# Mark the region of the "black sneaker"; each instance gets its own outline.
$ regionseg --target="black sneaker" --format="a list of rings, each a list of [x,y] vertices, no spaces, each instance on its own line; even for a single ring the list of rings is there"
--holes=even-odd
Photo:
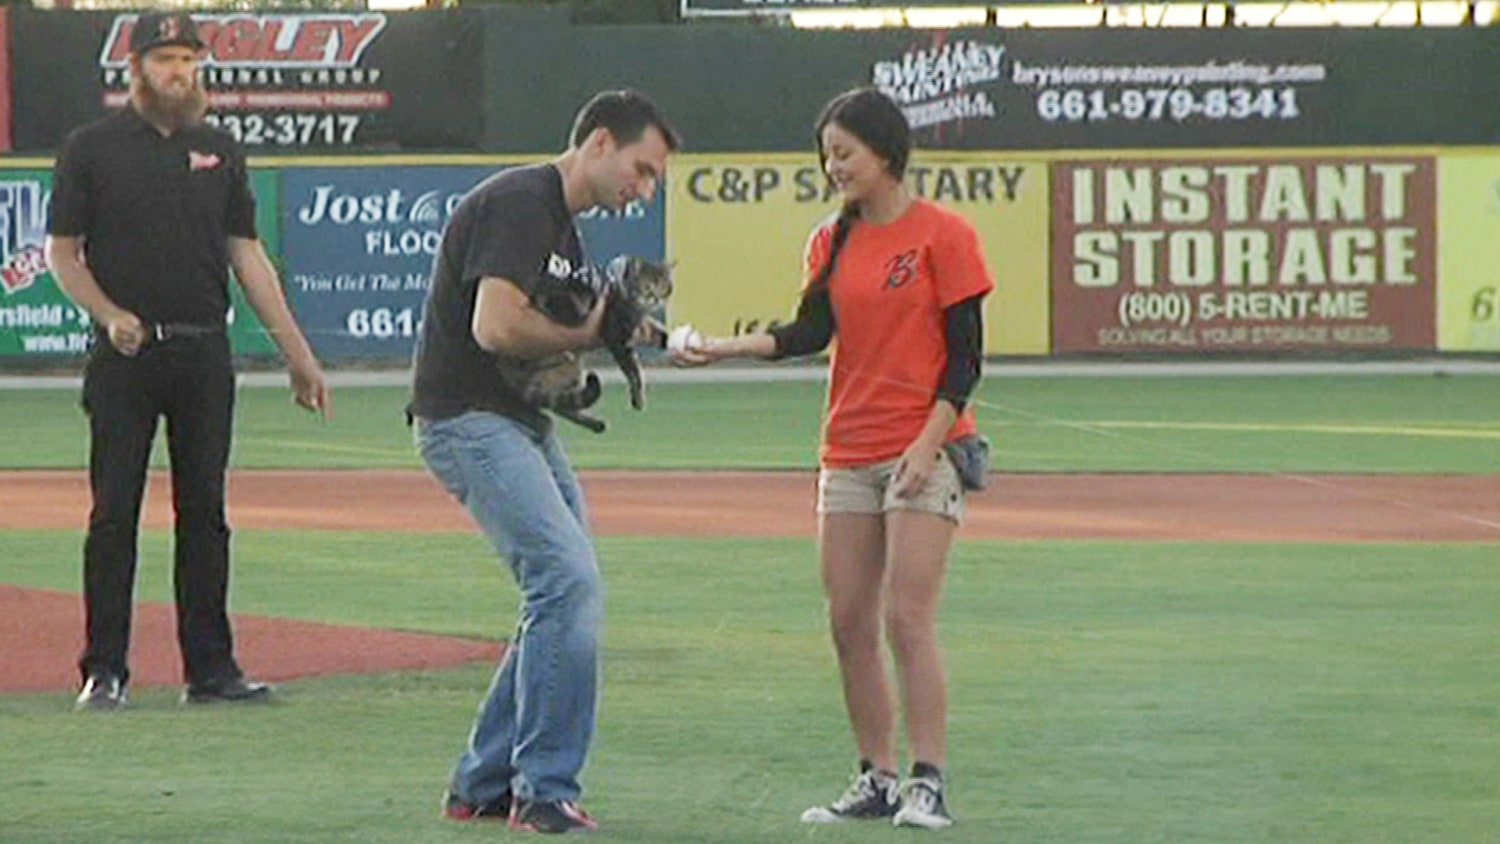
[[[915,777],[900,785],[899,810],[894,813],[893,824],[898,826],[940,829],[952,826],[954,822],[945,805],[943,783],[941,779],[930,777]]]
[[[849,820],[890,818],[896,813],[898,780],[895,776],[887,772],[872,769],[861,772],[839,798],[827,806],[816,806],[808,809],[800,816],[803,823],[836,823]]]
[[[594,830],[598,828],[597,822],[572,800],[544,801],[515,801],[509,820],[509,829],[547,833],[562,833]]]
[[[238,675],[230,675],[199,682],[189,683],[183,695],[184,703],[197,704],[232,702],[258,702],[271,700],[274,694],[273,687],[267,684],[248,680]]]
[[[443,817],[451,820],[462,821],[508,821],[513,802],[511,793],[507,791],[493,801],[481,804],[471,803],[456,796],[450,791],[444,793],[442,808]]]
[[[128,695],[125,683],[117,676],[106,673],[89,674],[77,697],[74,705],[75,711],[116,711],[126,706]]]

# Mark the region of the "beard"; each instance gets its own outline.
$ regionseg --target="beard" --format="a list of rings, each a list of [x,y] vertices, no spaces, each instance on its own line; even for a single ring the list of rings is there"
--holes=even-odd
[[[142,74],[131,78],[131,100],[141,114],[151,122],[162,126],[173,132],[201,124],[207,111],[208,97],[196,76],[183,94],[170,93],[154,86]]]

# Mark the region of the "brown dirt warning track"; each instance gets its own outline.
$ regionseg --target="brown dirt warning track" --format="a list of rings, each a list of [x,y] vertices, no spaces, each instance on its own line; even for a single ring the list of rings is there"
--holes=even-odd
[[[972,497],[960,539],[1069,539],[1342,542],[1500,542],[1500,476],[1226,475],[1003,475],[989,489]],[[582,472],[594,528],[600,536],[626,535],[767,537],[814,535],[814,475],[809,472],[594,472]],[[229,481],[230,523],[237,529],[473,531],[468,516],[422,471],[236,471]],[[235,615],[240,660],[257,677],[278,680],[310,675],[436,667],[498,656],[498,645],[448,637]],[[77,684],[74,662],[81,643],[82,609],[79,595],[0,585],[0,638],[7,657],[0,664],[0,692],[62,690]],[[81,528],[86,523],[89,501],[86,475],[78,471],[0,472],[0,528]],[[135,686],[179,682],[172,607],[144,602],[138,606],[132,660]],[[143,521],[150,528],[171,526],[169,482],[163,472],[151,475]]]

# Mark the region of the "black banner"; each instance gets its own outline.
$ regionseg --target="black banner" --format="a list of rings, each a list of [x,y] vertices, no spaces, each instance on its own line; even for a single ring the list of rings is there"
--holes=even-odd
[[[1247,38],[1239,32],[1201,30],[1176,38],[1139,30],[1110,32],[1107,38],[1092,32],[1068,31],[1006,33],[996,30],[971,30],[952,34],[922,35],[874,55],[866,80],[898,101],[924,144],[949,148],[1197,147],[1245,144],[1316,144],[1330,141],[1341,104],[1340,87],[1355,80],[1341,78],[1334,51],[1310,38]]]
[[[209,118],[253,150],[473,149],[481,135],[482,117],[474,106],[481,86],[477,58],[483,39],[478,15],[460,10],[390,14],[366,12],[250,13],[206,13],[193,15],[207,48],[201,66],[210,101]],[[14,132],[17,150],[55,149],[67,131],[126,103],[128,88],[128,39],[136,14],[42,12],[20,9],[14,14],[12,47],[17,97]]]
[[[593,89],[631,84],[651,92],[680,126],[693,151],[807,150],[811,143],[811,124],[826,99],[852,85],[878,85],[903,103],[924,147],[981,150],[1133,149],[1443,144],[1495,144],[1500,138],[1500,45],[1500,28],[1368,29],[1212,29],[1006,30],[1001,29],[825,31],[704,24],[690,27],[558,27],[543,39],[495,29],[487,35],[510,45],[495,54],[542,62],[547,55],[567,54],[568,68],[539,78],[487,69],[490,114],[523,107],[530,119],[489,126],[486,143],[508,151],[551,149],[580,101]]]
[[[784,14],[796,11],[823,10],[854,10],[875,8],[942,7],[963,6],[961,0],[681,0],[681,10],[684,16],[706,15],[741,16],[772,14]],[[1010,0],[1007,5],[1030,3],[1055,3],[1057,0]]]
[[[903,104],[924,148],[981,150],[1058,150],[1500,144],[1500,28],[1360,29],[999,29],[831,31],[705,23],[689,26],[591,26],[570,24],[567,7],[549,5],[403,12],[222,13],[197,15],[211,44],[203,68],[215,102],[214,119],[253,148],[282,150],[554,152],[563,145],[576,108],[596,90],[629,86],[647,90],[665,109],[693,151],[805,151],[811,147],[811,123],[830,96],[857,85],[878,85]],[[100,115],[124,93],[123,43],[134,15],[41,11],[13,8],[14,146],[20,152],[53,149],[69,129]]]

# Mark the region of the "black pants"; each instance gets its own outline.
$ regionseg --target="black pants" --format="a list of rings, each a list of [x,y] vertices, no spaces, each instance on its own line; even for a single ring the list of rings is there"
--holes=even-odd
[[[188,683],[238,674],[227,613],[229,531],[225,517],[225,479],[232,427],[234,377],[228,339],[222,332],[198,337],[178,337],[152,343],[132,358],[120,354],[103,339],[96,341],[85,371],[83,401],[91,429],[90,480],[93,503],[84,553],[84,590],[87,618],[87,643],[79,665],[84,676],[102,671],[128,679],[128,659],[139,522],[151,448],[160,416],[166,419],[175,518],[174,571],[178,638]]]

